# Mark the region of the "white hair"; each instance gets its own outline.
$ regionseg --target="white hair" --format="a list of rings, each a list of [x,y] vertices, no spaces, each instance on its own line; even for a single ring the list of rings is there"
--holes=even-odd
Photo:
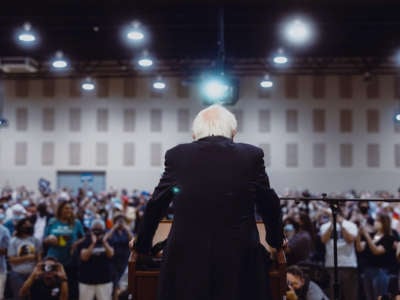
[[[214,104],[200,111],[195,118],[193,122],[192,129],[194,139],[197,140],[209,136],[222,136],[232,138],[236,132],[237,125],[237,121],[233,113],[221,105],[217,104]]]

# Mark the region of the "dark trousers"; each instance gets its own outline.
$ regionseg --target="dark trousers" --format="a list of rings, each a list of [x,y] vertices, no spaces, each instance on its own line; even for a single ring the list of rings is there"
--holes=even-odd
[[[339,295],[339,300],[353,300],[358,299],[358,273],[357,268],[345,267],[339,267],[338,270]],[[330,299],[334,299],[334,292],[333,288],[334,280],[334,268],[327,268],[330,276]]]

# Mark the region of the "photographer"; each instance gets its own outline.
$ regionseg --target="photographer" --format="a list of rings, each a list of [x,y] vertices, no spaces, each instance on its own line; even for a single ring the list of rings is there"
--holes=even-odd
[[[112,258],[114,254],[114,249],[109,244],[105,236],[105,223],[101,220],[97,219],[93,221],[90,232],[78,247],[78,253],[80,253],[80,257],[78,277],[79,285],[79,299],[92,300],[95,295],[97,300],[110,300],[112,295],[113,280],[112,271]]]
[[[308,278],[298,266],[294,265],[287,268],[287,281],[289,290],[288,290],[286,295],[287,299],[300,300],[328,300],[328,298],[323,292],[319,286],[314,282],[308,279]]]
[[[68,289],[67,278],[63,266],[54,258],[48,257],[36,265],[35,269],[24,283],[20,291],[20,296],[23,297],[29,296],[30,299],[53,300],[68,300]]]

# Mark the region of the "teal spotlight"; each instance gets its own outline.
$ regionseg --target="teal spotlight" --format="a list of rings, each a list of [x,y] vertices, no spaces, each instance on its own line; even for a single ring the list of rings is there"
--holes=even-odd
[[[207,75],[203,77],[200,83],[200,93],[202,100],[203,104],[208,105],[215,104],[215,103],[232,105],[236,103],[238,99],[238,87],[237,80],[229,76],[221,74],[221,75]]]

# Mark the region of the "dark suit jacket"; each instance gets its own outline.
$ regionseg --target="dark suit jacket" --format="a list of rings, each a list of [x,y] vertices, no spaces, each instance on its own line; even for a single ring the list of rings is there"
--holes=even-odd
[[[166,249],[164,252],[165,258],[161,268],[159,287],[159,300],[205,300],[266,299],[266,276],[263,267],[265,262],[260,254],[259,238],[255,220],[255,205],[264,222],[267,233],[266,240],[272,246],[278,248],[282,246],[282,220],[279,199],[270,187],[263,160],[263,151],[257,147],[241,143],[235,143],[230,139],[219,136],[211,136],[191,143],[179,145],[166,152],[165,159],[165,170],[147,206],[142,224],[134,247],[138,253],[146,253],[150,250],[154,234],[160,220],[173,200],[175,214]]]

